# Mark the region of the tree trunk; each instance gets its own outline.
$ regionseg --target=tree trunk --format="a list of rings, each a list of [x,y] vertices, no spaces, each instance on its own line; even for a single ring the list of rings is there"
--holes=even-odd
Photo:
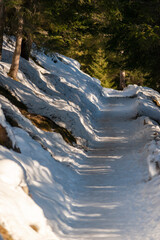
[[[125,78],[125,70],[121,70],[120,73],[120,90],[122,90],[126,87]]]
[[[32,23],[30,23],[32,27],[32,30],[30,27],[29,31],[25,31],[24,34],[24,36],[25,36],[22,41],[21,53],[21,57],[22,57],[28,61],[29,61],[30,54],[32,46],[33,41],[33,37],[32,35],[34,31],[35,25],[33,25],[33,21]],[[26,8],[29,9],[31,16],[30,14],[30,18],[35,19],[35,18],[34,14],[35,15],[37,11],[37,7],[38,1],[36,0],[30,0],[26,1]],[[24,25],[26,20],[27,25],[29,21],[28,19],[24,19]]]
[[[21,52],[22,39],[23,25],[23,17],[21,16],[19,16],[18,24],[18,28],[16,42],[15,50],[13,55],[11,67],[9,72],[8,75],[15,80],[16,80],[17,76],[17,73],[19,68],[19,64]]]
[[[24,37],[22,41],[21,52],[21,57],[22,57],[28,61],[29,61],[30,54],[32,45],[32,39],[30,35],[28,35],[25,39]]]
[[[2,51],[3,39],[4,25],[4,4],[3,0],[0,0],[0,60],[2,60]]]

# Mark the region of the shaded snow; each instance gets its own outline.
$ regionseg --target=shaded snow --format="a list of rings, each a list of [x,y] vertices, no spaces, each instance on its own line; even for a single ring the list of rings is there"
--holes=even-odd
[[[159,192],[160,140],[159,135],[160,109],[153,101],[153,96],[160,100],[160,94],[152,89],[135,86],[130,86],[123,91],[118,91],[111,89],[103,89],[97,79],[92,78],[80,70],[80,65],[74,60],[58,54],[49,57],[41,53],[35,53],[39,66],[32,60],[28,62],[21,58],[18,76],[20,82],[13,81],[7,75],[10,65],[13,47],[5,38],[3,53],[3,58],[0,64],[0,86],[6,87],[17,99],[25,104],[30,112],[45,116],[71,131],[78,141],[77,146],[70,146],[65,142],[60,134],[53,132],[45,132],[39,129],[23,116],[17,107],[4,96],[0,95],[0,124],[6,128],[9,137],[14,145],[20,149],[21,154],[0,145],[0,224],[3,224],[15,240],[35,239],[39,240],[70,239],[106,239],[159,240],[160,233],[159,228]],[[32,198],[26,195],[20,187],[20,182],[24,177],[29,187]],[[12,127],[6,120],[5,116],[13,119],[17,122],[19,127]],[[40,231],[35,232],[29,225],[36,225]],[[6,161],[5,167],[1,166],[4,160]],[[10,166],[13,171],[13,176],[10,170]],[[3,179],[4,174],[7,180]]]

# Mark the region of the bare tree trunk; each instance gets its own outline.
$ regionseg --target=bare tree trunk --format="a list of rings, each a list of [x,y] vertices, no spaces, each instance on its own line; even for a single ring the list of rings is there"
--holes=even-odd
[[[22,37],[23,27],[23,17],[21,16],[19,16],[18,24],[18,28],[16,42],[15,50],[13,55],[11,67],[9,72],[8,75],[15,80],[17,80],[17,73],[19,68],[19,64],[21,52]]]
[[[126,87],[125,78],[125,70],[121,70],[120,73],[120,89],[122,90]]]
[[[32,39],[29,33],[26,37],[27,38],[23,38],[22,42],[21,51],[21,57],[25,58],[28,62],[29,60],[30,55],[32,44]]]
[[[0,61],[2,58],[2,51],[3,39],[4,25],[4,4],[3,0],[0,0]]]

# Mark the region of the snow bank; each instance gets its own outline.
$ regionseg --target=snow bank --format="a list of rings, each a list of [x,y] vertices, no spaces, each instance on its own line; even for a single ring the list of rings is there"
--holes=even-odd
[[[160,107],[159,109],[160,103],[160,94],[152,89],[135,85],[130,85],[122,91],[119,91],[111,89],[103,89],[103,95],[109,98],[111,97],[130,98],[135,98],[135,102],[133,108],[135,108],[134,112],[136,117],[144,116],[143,120],[145,125],[153,130],[153,140],[146,145],[145,148],[148,167],[149,179],[153,178],[155,176],[160,174],[160,126],[159,128],[160,120]]]
[[[151,179],[155,176],[159,175],[160,173],[160,129],[159,125],[155,122],[154,122],[149,119],[146,120],[147,124],[150,124],[153,130],[154,131],[153,136],[154,139],[149,143],[145,146],[145,149],[147,153],[147,159],[149,174],[149,179]]]
[[[7,184],[16,188],[18,186],[23,187],[27,186],[26,180],[25,177],[25,172],[22,166],[19,162],[12,161],[8,159],[2,159],[0,162],[0,182],[6,183]]]
[[[57,58],[56,62],[50,57],[40,53],[36,55],[36,59],[42,67],[39,66],[32,61],[28,62],[21,58],[20,66],[20,70],[18,74],[18,77],[22,83],[15,83],[14,86],[6,74],[9,68],[8,62],[11,62],[11,58],[12,54],[10,45],[4,44],[3,62],[1,64],[3,75],[0,80],[1,85],[7,85],[7,88],[13,92],[17,98],[26,104],[30,111],[36,112],[38,114],[44,115],[54,120],[58,124],[72,131],[74,135],[81,139],[82,144],[92,136],[94,135],[94,130],[92,126],[92,121],[93,115],[101,106],[102,88],[97,80],[83,73],[77,66],[73,60],[62,56],[63,62]],[[74,127],[78,125],[78,128]]]
[[[143,88],[136,85],[130,85],[122,91],[120,91],[108,88],[105,88],[101,91],[103,91],[103,96],[108,97],[133,97],[138,94],[141,89],[143,89]]]
[[[56,237],[51,230],[51,228],[47,225],[46,220],[42,211],[40,207],[29,197],[19,188],[15,189],[11,188],[8,184],[1,183],[0,186],[1,197],[0,198],[0,224],[2,224],[9,232],[12,235],[13,239],[17,239],[17,240],[21,239],[26,240],[31,239],[35,240],[46,239],[48,240],[53,239],[57,239]],[[33,225],[37,227],[38,231],[39,232],[35,232],[32,228]]]

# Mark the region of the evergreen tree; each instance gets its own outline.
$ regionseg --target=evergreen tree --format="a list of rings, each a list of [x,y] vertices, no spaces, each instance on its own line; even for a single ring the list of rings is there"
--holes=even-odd
[[[99,48],[96,54],[93,59],[92,63],[89,67],[89,71],[92,76],[99,79],[101,82],[102,86],[106,87],[110,87],[110,82],[108,74],[108,65],[107,58],[106,58],[104,50],[101,48]]]
[[[146,78],[146,84],[160,91],[160,70],[159,65],[160,57],[159,53],[160,47],[160,29],[159,25],[160,13],[160,1],[154,0],[152,1],[150,0],[146,2],[141,0],[128,1],[120,0],[118,2],[118,7],[120,14],[120,19],[116,20],[116,24],[112,24],[111,29],[111,38],[109,43],[109,47],[116,52],[123,49],[124,53],[123,64],[124,68],[131,71],[139,69],[140,71],[144,73],[144,77]]]
[[[24,10],[25,8],[23,17],[24,21],[23,36],[23,38],[21,48],[21,57],[22,57],[29,61],[30,54],[34,37],[35,28],[36,30],[39,24],[37,20],[38,20],[38,16],[39,14],[38,10],[39,6],[39,3],[37,3],[37,0],[29,0],[24,2],[23,6]]]
[[[28,61],[29,61],[31,49],[32,47],[33,40],[31,36],[31,34],[27,34],[23,37],[21,47],[21,57],[22,57]]]
[[[3,40],[4,26],[4,4],[3,0],[0,0],[0,61],[2,57],[2,48]]]
[[[101,0],[77,0],[61,0],[38,0],[4,0],[6,7],[7,28],[5,30],[12,34],[17,35],[17,40],[22,39],[16,44],[16,48],[21,45],[21,56],[28,60],[30,55],[31,47],[33,42],[40,48],[48,52],[56,51],[67,55],[80,61],[83,70],[101,80],[103,86],[109,87],[114,81],[118,87],[122,89],[125,85],[121,83],[120,73],[126,70],[126,81],[133,79],[131,74],[137,70],[145,76],[149,84],[155,84],[155,79],[158,78],[160,70],[158,64],[154,62],[159,59],[159,33],[158,22],[159,12],[153,8],[151,3],[160,10],[159,1],[153,1],[149,0],[146,5],[142,0],[127,1],[121,0]],[[15,57],[19,55],[20,51],[18,49],[18,53],[14,54],[14,63]],[[158,87],[158,81],[156,80],[156,87]],[[17,32],[17,26],[21,26]],[[149,62],[149,56],[153,59]],[[157,57],[155,61],[153,55]],[[12,71],[10,70],[10,76]],[[147,70],[149,73],[147,76]]]

